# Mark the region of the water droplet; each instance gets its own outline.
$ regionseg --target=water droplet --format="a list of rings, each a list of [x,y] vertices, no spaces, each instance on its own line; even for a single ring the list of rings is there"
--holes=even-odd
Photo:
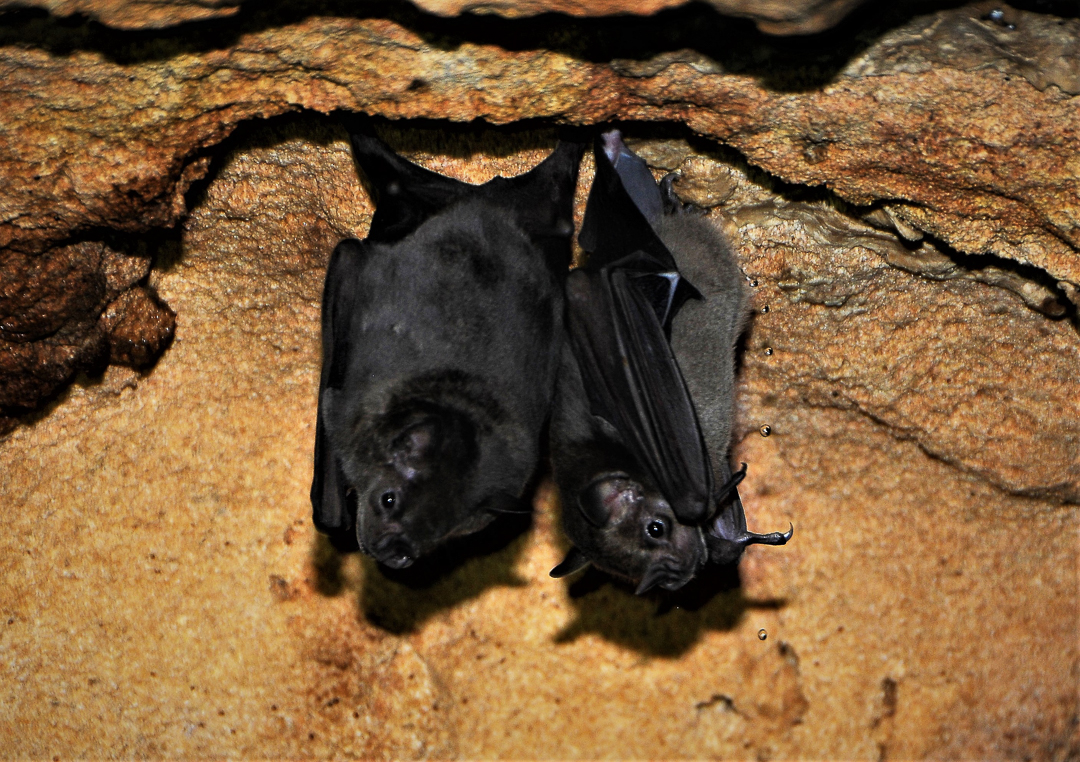
[[[765,629],[759,629],[758,633],[757,634],[758,638],[763,641],[767,639],[767,633]]]
[[[760,427],[759,431],[762,437],[766,437],[770,436],[772,432],[771,426],[767,424]]]
[[[756,279],[752,279],[750,283],[751,287],[755,287],[754,288],[758,287],[759,283],[760,282]]]
[[[768,313],[769,311],[769,307],[770,306],[766,305],[761,308],[761,312],[764,313]]]
[[[773,349],[770,347],[766,347],[764,351],[765,355],[769,356],[773,355]]]

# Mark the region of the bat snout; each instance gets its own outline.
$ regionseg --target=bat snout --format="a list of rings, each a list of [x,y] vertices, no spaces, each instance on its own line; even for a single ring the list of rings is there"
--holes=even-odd
[[[395,531],[391,531],[382,535],[372,546],[372,554],[378,562],[392,569],[403,569],[414,564],[417,554],[409,541],[401,534]]]

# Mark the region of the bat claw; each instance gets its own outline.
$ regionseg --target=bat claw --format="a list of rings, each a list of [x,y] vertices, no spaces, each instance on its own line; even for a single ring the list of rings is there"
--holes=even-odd
[[[743,461],[739,470],[732,475],[725,484],[721,485],[717,491],[714,500],[718,504],[726,500],[731,493],[736,490],[737,486],[742,482],[746,475],[747,469],[747,464]]]
[[[673,185],[676,180],[680,179],[682,173],[676,172],[670,172],[661,179],[660,184],[660,191],[665,214],[682,214],[685,206],[674,191]]]
[[[789,530],[785,532],[775,532],[763,534],[759,534],[751,532],[746,532],[743,538],[740,538],[740,542],[743,546],[754,544],[777,545],[783,545],[787,543],[793,535],[793,524],[789,521]]]

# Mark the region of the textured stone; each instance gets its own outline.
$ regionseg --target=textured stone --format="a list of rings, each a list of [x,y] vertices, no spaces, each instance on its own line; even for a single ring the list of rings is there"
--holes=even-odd
[[[240,0],[141,0],[122,2],[114,0],[0,0],[0,7],[35,7],[48,9],[55,16],[85,15],[109,26],[121,29],[156,29],[189,22],[231,16],[239,11]],[[444,16],[456,16],[467,13],[494,14],[510,18],[528,17],[546,13],[559,13],[574,16],[603,16],[621,14],[646,15],[685,4],[687,0],[415,0],[414,4],[428,13]],[[865,0],[770,0],[766,2],[750,2],[746,0],[707,0],[718,12],[755,21],[761,30],[773,34],[807,34],[821,31],[834,25]]]
[[[339,237],[363,234],[372,209],[355,175],[344,134],[309,116],[246,133],[220,162],[184,225],[180,250],[149,282],[177,312],[176,340],[150,375],[112,367],[97,382],[76,384],[50,415],[0,441],[0,487],[8,517],[0,544],[0,726],[9,756],[576,758],[1074,758],[1080,751],[1076,484],[1078,336],[1072,324],[1029,309],[1013,292],[965,277],[938,282],[887,263],[900,238],[861,222],[860,211],[775,183],[732,153],[631,129],[635,149],[683,172],[685,188],[701,188],[700,177],[724,177],[727,189],[710,213],[733,237],[758,310],[747,336],[739,380],[740,417],[734,458],[751,464],[742,491],[752,529],[795,523],[795,538],[784,548],[750,548],[739,572],[701,581],[667,611],[597,577],[555,581],[546,574],[564,553],[551,486],[540,485],[532,529],[481,544],[434,575],[384,575],[367,558],[338,556],[312,530],[308,500],[319,358],[319,301],[325,262]],[[532,167],[553,146],[554,132],[430,127],[385,131],[392,145],[437,171],[476,182]],[[592,170],[586,161],[577,200],[579,215]]]
[[[106,308],[100,319],[100,326],[108,338],[111,362],[135,368],[146,368],[152,365],[172,340],[175,327],[175,313],[146,288],[137,287],[126,291]]]
[[[1072,320],[1045,320],[1067,313],[1064,298],[1014,272],[993,268],[967,269],[926,242],[913,243],[898,231],[884,232],[865,224],[852,209],[829,198],[799,201],[798,194],[782,195],[754,180],[756,173],[735,155],[686,155],[675,188],[685,201],[701,202],[700,187],[721,188],[716,217],[751,251],[768,251],[770,256],[744,262],[744,270],[755,283],[759,345],[747,345],[747,363],[760,362],[772,393],[791,395],[803,404],[856,410],[899,437],[914,439],[928,454],[976,474],[1015,494],[1055,496],[1071,503],[1080,502],[1080,401],[1073,392],[1080,370],[1080,341]],[[629,140],[632,147],[648,160],[673,154],[669,143]],[[797,319],[779,314],[798,305],[825,308],[799,310]],[[845,336],[841,344],[823,345],[822,336]],[[781,322],[771,337],[762,326]],[[925,280],[906,277],[904,271],[924,276]]]
[[[198,21],[231,16],[239,12],[240,0],[124,0],[120,1],[114,0],[0,0],[0,8],[41,8],[58,17],[85,16],[111,27],[128,30],[157,29]]]
[[[346,8],[339,4],[44,0],[0,25],[0,413],[0,429],[12,429],[12,413],[61,398],[0,440],[0,488],[7,518],[0,546],[0,727],[6,756],[582,758],[1075,758],[1080,756],[1077,542],[1080,495],[1080,337],[1078,20],[980,3],[918,15],[902,5],[876,17],[859,13],[819,38],[774,40],[698,4],[644,17],[499,19],[554,6],[442,0]],[[429,569],[393,576],[360,557],[340,557],[312,531],[308,500],[318,367],[319,298],[326,259],[339,238],[364,233],[371,212],[340,129],[322,115],[341,109],[425,122],[383,125],[388,141],[434,170],[476,182],[530,168],[553,146],[557,126],[624,120],[630,145],[729,232],[754,291],[755,314],[742,351],[735,458],[751,464],[743,493],[752,530],[796,525],[788,547],[750,549],[739,571],[704,579],[660,607],[592,574],[566,583],[546,576],[564,552],[551,485],[540,484],[532,529],[474,538]],[[849,3],[755,4],[755,23],[776,32],[803,29]],[[610,13],[613,6],[562,1],[562,13]],[[585,159],[576,222],[592,173]]]
[[[113,279],[106,275],[107,248],[101,243],[87,242],[53,249],[40,257],[8,250],[0,261],[0,414],[13,409],[31,409],[72,377],[76,371],[96,365],[107,356],[105,339],[95,322],[111,295],[115,297],[119,267],[112,267]],[[139,262],[144,273],[150,262]]]
[[[173,314],[146,288],[131,289],[149,273],[151,256],[145,251],[120,252],[97,240],[52,248],[37,255],[9,249],[0,253],[0,431],[6,431],[15,423],[17,415],[40,405],[81,371],[100,370],[108,361],[140,368],[149,367],[170,341]]]
[[[298,110],[356,110],[398,118],[478,119],[501,124],[539,118],[554,123],[589,124],[613,119],[686,122],[692,131],[736,148],[752,163],[785,182],[826,188],[872,223],[927,243],[916,256],[895,255],[893,262],[940,278],[976,277],[1014,289],[1031,307],[1054,314],[1075,313],[1080,275],[1080,178],[1076,106],[1080,21],[1011,9],[999,19],[989,17],[993,4],[981,3],[914,17],[906,5],[878,17],[858,16],[824,37],[777,41],[700,6],[671,9],[651,18],[563,19],[439,18],[399,4],[367,8],[362,17],[330,16],[321,4],[270,6],[146,36],[24,13],[0,30],[0,170],[9,181],[0,190],[0,246],[16,255],[40,254],[109,232],[135,236],[176,224],[187,212],[185,193],[209,170],[216,147],[242,122]],[[63,340],[64,351],[16,349],[4,364],[20,375],[18,399],[45,400],[77,370],[92,368],[102,346],[89,329]],[[145,24],[162,26],[171,13],[233,13],[235,4],[159,4]],[[723,200],[723,184],[706,177],[688,194],[711,206]],[[77,12],[138,16],[142,8],[101,2]],[[988,259],[956,266],[956,253]],[[73,298],[94,302],[93,285],[87,293]]]
[[[685,0],[416,0],[415,4],[429,13],[452,16],[468,13],[496,13],[504,17],[517,18],[552,12],[578,16],[600,16],[620,14],[646,15],[684,4]],[[705,0],[720,13],[752,20],[762,32],[781,35],[817,33],[832,27],[852,10],[862,4],[865,0],[769,0],[765,2],[746,0]]]
[[[326,112],[344,108],[400,118],[430,117],[505,123],[527,117],[582,124],[615,118],[684,121],[695,131],[734,146],[756,164],[788,182],[825,186],[853,204],[891,203],[897,216],[968,254],[990,253],[1045,269],[1060,281],[1080,282],[1075,248],[1080,238],[1075,166],[1077,123],[1067,68],[1069,46],[1080,36],[1080,22],[1018,12],[1014,31],[982,19],[982,5],[911,18],[863,45],[831,39],[796,44],[757,37],[734,24],[695,16],[698,10],[674,11],[657,18],[568,25],[560,21],[439,20],[400,9],[380,18],[255,14],[234,27],[177,33],[149,49],[117,32],[92,41],[81,28],[65,29],[38,19],[9,28],[0,55],[4,122],[0,126],[0,165],[12,180],[0,193],[0,244],[37,248],[91,226],[133,231],[174,223],[184,212],[183,191],[207,170],[203,150],[221,141],[241,121],[303,108]],[[498,47],[498,38],[519,40],[511,50]]]

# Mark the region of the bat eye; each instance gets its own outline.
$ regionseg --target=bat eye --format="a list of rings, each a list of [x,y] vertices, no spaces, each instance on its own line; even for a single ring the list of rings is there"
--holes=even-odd
[[[665,524],[659,520],[651,520],[646,527],[646,531],[651,538],[658,539],[664,536],[666,529]]]
[[[381,494],[380,501],[382,506],[387,509],[393,508],[396,502],[396,496],[394,492],[390,491]]]

